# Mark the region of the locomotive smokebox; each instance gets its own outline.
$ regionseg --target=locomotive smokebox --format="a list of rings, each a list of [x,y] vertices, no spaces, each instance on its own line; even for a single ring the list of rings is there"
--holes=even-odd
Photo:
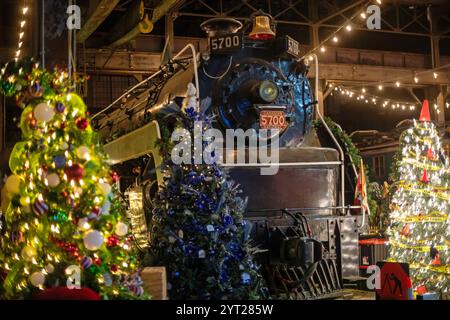
[[[241,30],[243,26],[242,23],[235,19],[229,18],[212,18],[202,23],[200,26],[206,33],[208,37],[219,37],[224,36],[230,34],[234,34]]]

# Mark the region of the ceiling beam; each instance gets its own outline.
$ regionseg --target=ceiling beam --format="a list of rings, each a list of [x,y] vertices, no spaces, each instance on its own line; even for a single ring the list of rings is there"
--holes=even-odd
[[[142,33],[150,33],[152,30],[155,23],[162,18],[169,12],[174,8],[177,8],[184,3],[185,0],[166,0],[154,8],[152,14],[151,19],[148,19],[148,15],[144,12],[144,17],[140,17],[138,24],[133,27],[127,32],[123,35],[123,29],[119,28],[121,24],[128,22],[123,20],[125,19],[129,20],[126,14],[122,16],[122,19],[118,23],[118,27],[116,32],[113,32],[111,39],[111,43],[107,46],[110,48],[116,48],[125,44],[132,40]],[[139,12],[134,12],[130,14],[139,14]]]
[[[92,10],[89,16],[79,32],[77,34],[77,42],[81,43],[85,42],[92,33],[100,26],[113,10],[120,1],[121,0],[98,0]],[[90,4],[92,5],[92,0]]]

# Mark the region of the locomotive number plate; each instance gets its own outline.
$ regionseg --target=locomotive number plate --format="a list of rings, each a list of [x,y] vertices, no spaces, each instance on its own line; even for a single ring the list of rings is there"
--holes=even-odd
[[[209,39],[209,42],[211,53],[226,53],[231,51],[238,50],[242,47],[242,33],[237,33],[219,37],[213,37]]]
[[[281,130],[285,128],[286,126],[286,119],[285,112],[280,110],[261,110],[260,113],[260,128],[263,129],[277,129]]]

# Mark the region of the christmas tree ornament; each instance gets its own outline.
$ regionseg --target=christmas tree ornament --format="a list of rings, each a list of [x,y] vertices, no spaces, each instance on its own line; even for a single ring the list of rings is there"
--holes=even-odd
[[[435,156],[432,148],[428,148],[427,154],[427,158],[430,160],[434,160],[435,158]]]
[[[55,107],[56,112],[61,113],[63,113],[65,111],[66,107],[62,102],[58,102]]]
[[[33,81],[29,87],[28,90],[29,93],[32,98],[38,98],[42,97],[44,91],[44,87],[37,81]]]
[[[76,149],[76,153],[77,157],[84,160],[88,160],[90,155],[90,151],[88,147],[84,146],[81,146]]]
[[[60,146],[60,149],[62,150],[66,150],[70,147],[69,146],[67,142],[62,142]]]
[[[79,218],[77,225],[78,225],[78,229],[85,231],[89,230],[91,227],[88,221],[90,219],[86,218],[81,218],[80,220]]]
[[[136,296],[142,296],[144,294],[144,290],[142,286],[132,286],[131,289],[132,292],[136,294]]]
[[[26,260],[26,261],[30,261],[35,257],[37,253],[35,248],[30,246],[26,246],[22,249],[21,254],[22,258]]]
[[[102,277],[103,277],[103,281],[106,286],[109,287],[112,285],[113,281],[111,275],[108,273],[104,273]]]
[[[34,113],[34,118],[39,122],[48,122],[52,119],[54,115],[54,111],[52,107],[51,107],[46,103],[40,103],[34,108],[33,115]]]
[[[36,287],[39,287],[43,285],[45,281],[45,277],[43,273],[39,272],[35,272],[31,274],[30,279],[31,284]]]
[[[57,187],[60,183],[60,179],[58,174],[56,173],[49,173],[46,178],[48,183],[48,186],[53,187],[51,188]]]
[[[119,238],[116,235],[112,235],[108,237],[107,242],[107,246],[110,247],[114,247],[118,246],[120,242]]]
[[[251,278],[249,274],[244,272],[243,274],[242,272],[241,279],[243,284],[249,284],[251,280]]]
[[[128,227],[125,223],[121,222],[118,222],[116,225],[115,230],[115,234],[119,236],[125,236],[128,232]]]
[[[83,239],[84,245],[87,249],[91,251],[95,251],[99,249],[103,244],[104,240],[102,233],[96,230],[92,230],[92,231],[87,232]]]
[[[47,264],[45,268],[45,271],[49,274],[53,273],[55,269],[53,265],[51,264]]]
[[[5,183],[5,187],[7,191],[8,192],[12,194],[18,194],[20,191],[20,187],[21,179],[19,176],[15,175],[12,175],[8,177]]]
[[[76,119],[75,123],[78,128],[78,129],[83,130],[84,130],[88,127],[89,123],[87,119],[83,118],[82,119],[81,117]]]
[[[84,171],[83,167],[79,164],[76,163],[71,166],[67,167],[66,166],[65,172],[69,180],[73,180],[77,181],[83,178],[84,172]]]
[[[198,253],[198,258],[203,259],[206,257],[206,254],[205,250],[199,250]]]
[[[429,182],[428,178],[427,171],[428,170],[424,169],[423,174],[421,180],[423,183],[427,184]]]
[[[63,155],[56,155],[58,156],[54,156],[53,159],[55,166],[57,169],[64,168],[66,165],[66,157]]]
[[[40,216],[47,213],[49,211],[49,207],[45,201],[37,199],[34,203],[32,207],[33,212],[38,216]]]
[[[113,183],[117,183],[119,180],[119,176],[117,172],[113,171],[112,171],[110,175],[111,177],[111,179]]]
[[[93,260],[92,258],[88,256],[84,256],[81,261],[81,263],[80,263],[82,268],[85,269],[91,268],[89,267],[93,264]]]

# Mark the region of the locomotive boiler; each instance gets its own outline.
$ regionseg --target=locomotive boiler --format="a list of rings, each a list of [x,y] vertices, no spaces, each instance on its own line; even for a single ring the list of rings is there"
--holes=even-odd
[[[333,136],[320,140],[320,134],[331,134],[330,129],[320,133],[312,127],[314,119],[323,119],[316,109],[314,94],[307,76],[309,66],[301,59],[301,44],[288,36],[276,36],[276,26],[269,14],[259,13],[251,17],[251,23],[245,26],[237,20],[226,18],[210,19],[201,25],[208,38],[208,51],[197,53],[193,45],[189,45],[162,65],[159,71],[132,88],[94,117],[110,157],[110,162],[121,175],[120,188],[128,197],[130,219],[137,242],[145,251],[153,197],[163,179],[158,169],[162,160],[155,146],[160,134],[159,123],[153,119],[155,114],[169,116],[183,107],[183,101],[194,99],[201,111],[214,116],[215,126],[223,131],[227,129],[253,129],[258,136],[262,129],[277,130],[277,135],[264,137],[272,142],[276,139],[279,146],[278,172],[274,175],[261,175],[260,168],[266,164],[260,162],[252,163],[239,161],[236,150],[224,150],[228,154],[235,155],[233,163],[225,163],[233,180],[239,183],[249,200],[245,218],[252,223],[251,237],[258,250],[258,261],[273,296],[285,298],[308,299],[327,298],[341,295],[344,281],[359,276],[358,245],[359,216],[350,215],[348,203],[345,199],[346,159],[344,150]],[[246,150],[246,160],[253,151],[249,146]],[[328,139],[332,143],[324,146],[322,141]]]

